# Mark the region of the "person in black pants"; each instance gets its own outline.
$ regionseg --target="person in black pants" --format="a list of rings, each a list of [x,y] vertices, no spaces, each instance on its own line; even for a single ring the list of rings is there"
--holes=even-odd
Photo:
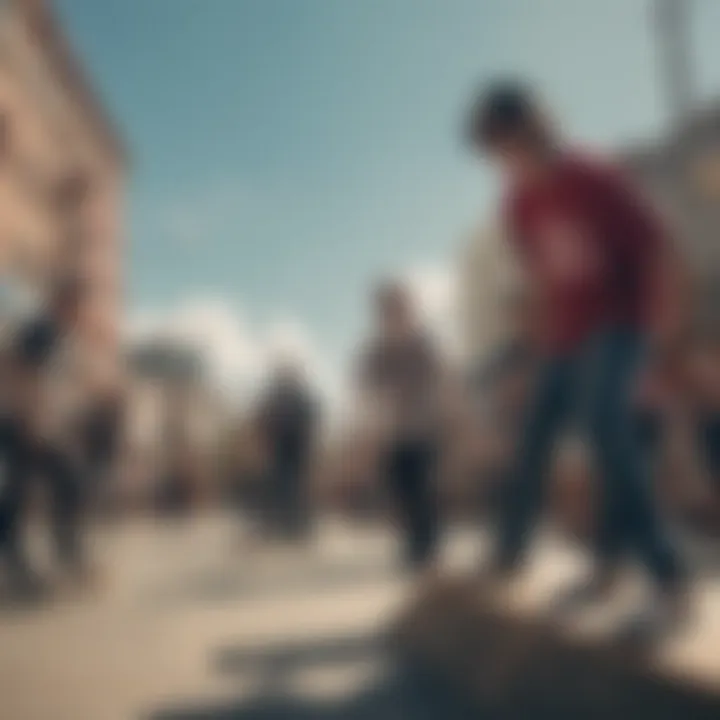
[[[422,567],[432,561],[436,553],[439,533],[439,517],[435,478],[437,458],[437,449],[432,442],[425,441],[409,442],[398,442],[387,454],[386,468],[388,481],[400,515],[400,521],[406,536],[405,558],[409,567]]]
[[[266,490],[266,518],[272,532],[288,539],[299,539],[307,536],[310,530],[310,517],[308,480],[318,420],[317,404],[299,367],[287,361],[279,367],[260,405],[258,422],[261,436],[268,455],[269,469]]]
[[[440,517],[438,504],[436,471],[440,448],[439,406],[440,398],[441,364],[435,346],[420,326],[408,291],[401,283],[390,282],[380,287],[375,298],[376,334],[362,354],[359,372],[361,400],[369,407],[381,449],[381,465],[387,476],[390,491],[397,507],[400,527],[405,539],[405,558],[409,568],[418,569],[429,567],[436,558],[440,533]]]
[[[65,362],[67,346],[76,322],[82,296],[82,284],[75,278],[63,278],[56,284],[47,307],[21,325],[13,338],[6,378],[10,395],[6,416],[0,429],[0,452],[5,465],[5,483],[0,509],[0,546],[17,587],[22,590],[38,586],[22,546],[23,525],[33,478],[38,477],[47,482],[51,491],[52,525],[57,557],[63,568],[76,572],[83,564],[79,528],[83,494],[82,490],[83,476],[82,467],[72,442],[74,426],[72,415],[62,404],[55,406],[51,378]]]

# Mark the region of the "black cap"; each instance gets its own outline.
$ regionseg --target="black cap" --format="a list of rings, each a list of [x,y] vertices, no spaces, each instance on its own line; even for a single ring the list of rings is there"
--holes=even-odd
[[[491,147],[502,140],[511,137],[536,137],[541,124],[541,111],[534,92],[526,83],[511,80],[495,82],[482,90],[471,109],[467,130],[468,139],[474,146]]]

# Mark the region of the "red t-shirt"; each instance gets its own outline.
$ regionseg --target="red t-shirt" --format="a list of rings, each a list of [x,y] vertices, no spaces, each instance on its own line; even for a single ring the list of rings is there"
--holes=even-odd
[[[511,236],[530,278],[540,292],[541,311],[537,329],[542,342],[551,351],[571,350],[594,332],[616,323],[642,327],[652,300],[655,261],[663,240],[663,233],[654,213],[645,206],[639,194],[626,182],[621,173],[599,161],[576,154],[565,154],[545,180],[530,186],[512,189],[506,202],[506,214]]]

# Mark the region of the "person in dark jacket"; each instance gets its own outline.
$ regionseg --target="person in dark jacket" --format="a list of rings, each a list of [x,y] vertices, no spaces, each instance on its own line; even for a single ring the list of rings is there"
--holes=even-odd
[[[0,430],[0,451],[4,464],[4,484],[0,510],[0,544],[14,586],[22,591],[37,588],[37,580],[31,568],[21,543],[32,480],[38,475],[47,482],[51,493],[53,535],[57,557],[64,569],[76,573],[83,565],[79,525],[82,505],[82,473],[80,459],[73,451],[74,422],[78,406],[74,383],[78,374],[65,372],[77,359],[74,345],[75,329],[84,292],[83,282],[73,277],[59,280],[51,293],[50,302],[18,328],[11,342],[10,355],[5,380],[8,392],[6,411]]]
[[[318,407],[312,392],[299,367],[293,363],[285,362],[278,367],[260,403],[258,418],[260,433],[268,458],[267,505],[269,526],[272,532],[286,539],[298,539],[307,535],[310,529],[309,487],[310,467],[318,422]]]

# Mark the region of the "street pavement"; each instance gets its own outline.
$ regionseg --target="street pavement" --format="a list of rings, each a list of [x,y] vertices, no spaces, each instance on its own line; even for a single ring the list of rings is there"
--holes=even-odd
[[[393,539],[387,531],[354,528],[328,520],[310,547],[291,549],[268,545],[247,535],[231,518],[216,516],[169,524],[138,521],[98,532],[93,549],[102,578],[98,587],[83,596],[54,598],[40,607],[0,609],[0,694],[3,720],[183,720],[191,718],[254,718],[407,717],[407,712],[398,706],[397,687],[387,685],[392,674],[378,637],[406,599],[409,588],[398,569]],[[470,534],[455,541],[454,557],[470,559],[475,551]]]
[[[352,526],[338,521],[324,521],[308,548],[282,548],[253,537],[234,517],[212,515],[175,523],[132,521],[96,532],[92,550],[102,577],[97,589],[79,596],[60,596],[33,608],[0,607],[0,719],[5,720],[290,720],[420,720],[473,718],[472,711],[459,707],[450,712],[450,697],[427,678],[406,677],[394,667],[383,648],[384,631],[411,599],[413,584],[400,572],[395,538],[388,529]],[[705,548],[697,600],[698,620],[694,631],[667,647],[664,663],[675,672],[716,685],[720,676],[720,585],[717,574],[718,548]],[[539,613],[558,587],[582,570],[583,557],[552,537],[542,541],[515,601],[517,612]],[[463,571],[474,567],[482,541],[475,529],[454,530],[445,547],[445,565]]]

